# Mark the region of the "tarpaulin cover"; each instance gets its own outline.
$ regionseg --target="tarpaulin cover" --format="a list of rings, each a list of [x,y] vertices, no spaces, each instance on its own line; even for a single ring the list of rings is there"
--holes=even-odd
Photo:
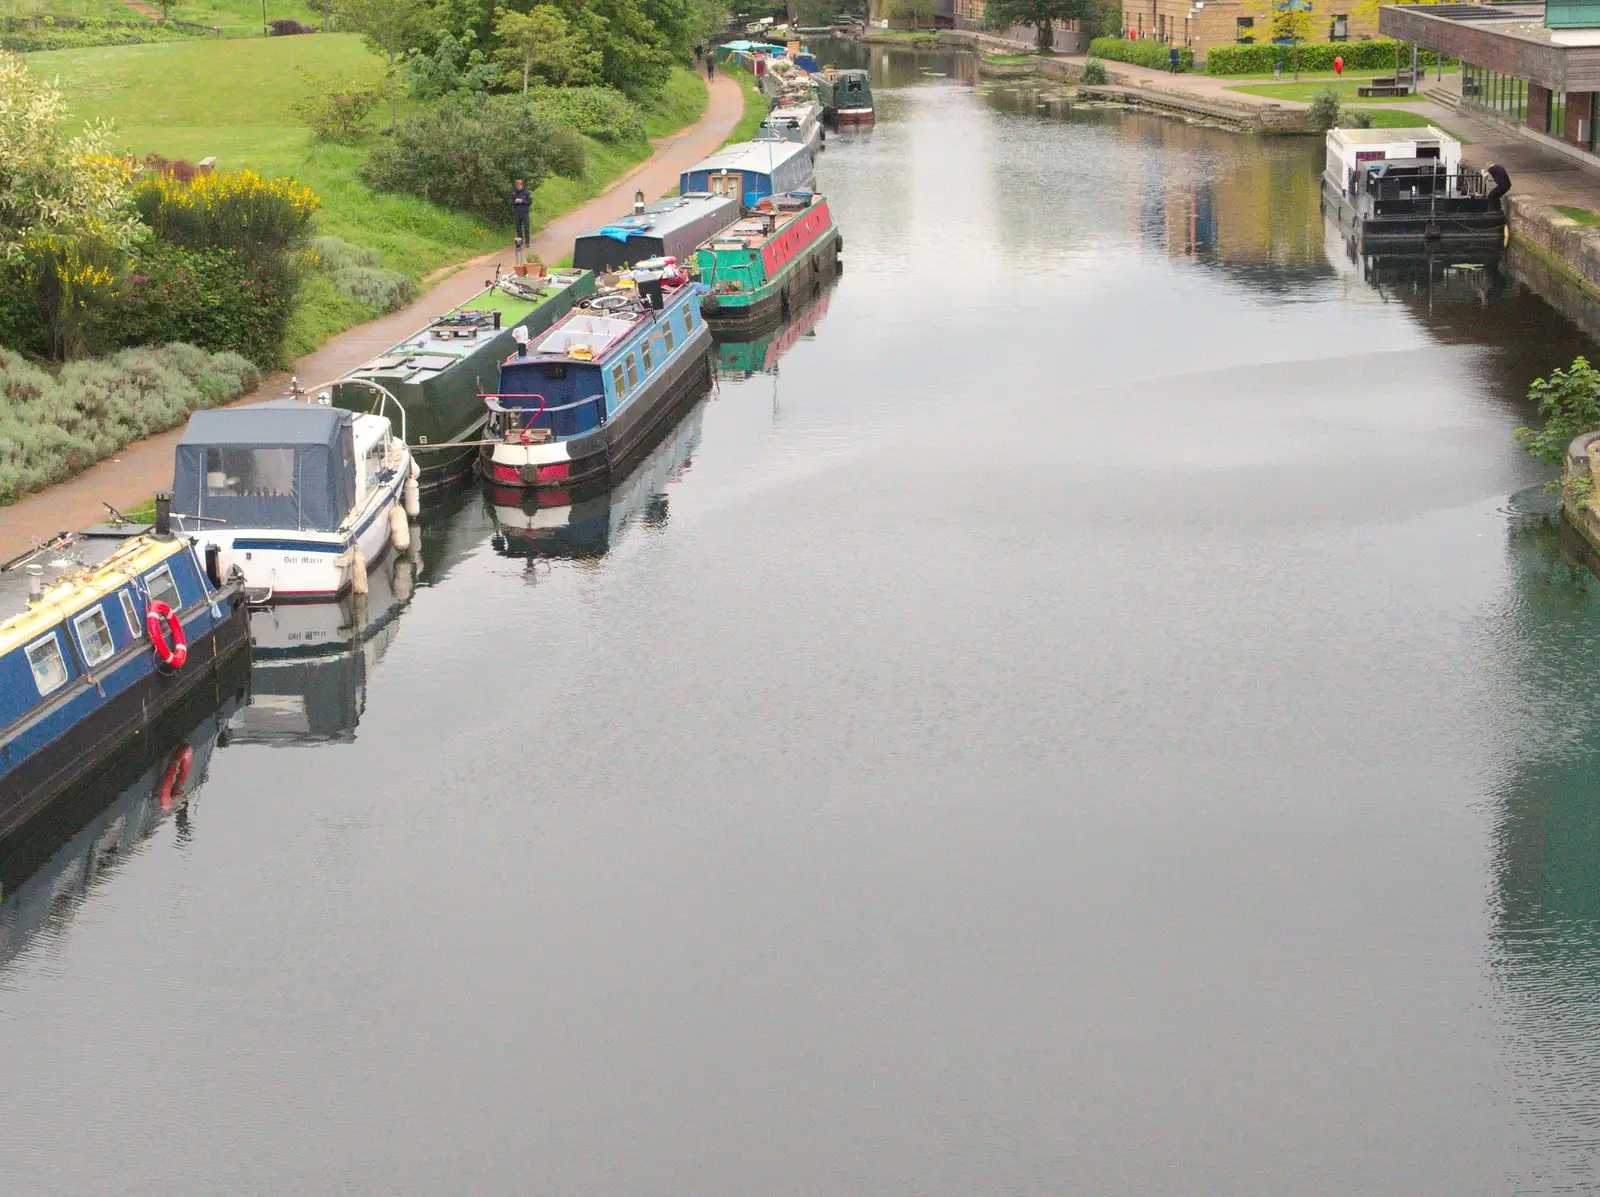
[[[333,531],[339,527],[354,505],[355,477],[352,413],[339,409],[290,400],[238,408],[195,412],[176,450],[172,511],[190,533],[211,529],[282,529]]]

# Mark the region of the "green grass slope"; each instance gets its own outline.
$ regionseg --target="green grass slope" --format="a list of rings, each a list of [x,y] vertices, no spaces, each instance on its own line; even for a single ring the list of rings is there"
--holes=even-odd
[[[387,105],[374,118],[365,146],[317,145],[289,111],[294,101],[308,90],[308,77],[372,78],[382,66],[352,33],[308,36],[185,42],[47,52],[27,56],[31,70],[58,78],[76,119],[102,118],[116,122],[118,144],[140,155],[152,153],[195,161],[214,155],[222,169],[251,167],[270,175],[294,175],[319,193],[318,231],[381,251],[386,266],[418,279],[440,268],[498,248],[510,241],[510,222],[490,223],[413,197],[373,192],[358,179],[357,168],[388,122]],[[616,146],[590,142],[587,168],[582,180],[550,179],[535,192],[534,220],[540,223],[594,195],[651,152],[646,143]],[[307,352],[332,335],[375,314],[338,295],[324,280],[313,279],[306,289],[286,349],[291,357]],[[679,69],[646,121],[650,136],[662,136],[696,120],[706,105],[705,85],[691,72]]]

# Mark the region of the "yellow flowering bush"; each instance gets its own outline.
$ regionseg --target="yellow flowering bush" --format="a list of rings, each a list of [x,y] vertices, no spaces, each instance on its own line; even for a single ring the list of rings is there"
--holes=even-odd
[[[251,169],[232,171],[214,171],[185,182],[169,174],[156,173],[138,181],[133,194],[141,218],[161,239],[188,249],[234,249],[257,257],[277,255],[300,247],[308,239],[319,198],[310,188],[291,178],[268,178]]]

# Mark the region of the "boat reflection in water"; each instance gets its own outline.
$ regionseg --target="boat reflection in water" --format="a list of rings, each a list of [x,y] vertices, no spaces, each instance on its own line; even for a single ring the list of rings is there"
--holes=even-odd
[[[700,444],[703,413],[709,399],[703,397],[648,451],[638,466],[614,486],[601,481],[570,489],[535,491],[519,488],[486,486],[496,526],[492,544],[502,555],[520,558],[599,558],[612,549],[635,523],[658,528],[666,525],[668,508],[666,488],[691,467],[693,454]]]
[[[729,378],[749,378],[758,373],[774,373],[781,358],[801,339],[814,338],[817,326],[826,314],[838,279],[830,279],[814,296],[796,311],[788,322],[750,340],[717,340],[712,349],[713,364],[719,376]]]
[[[254,657],[249,704],[232,715],[231,728],[237,742],[267,744],[352,742],[365,707],[368,679],[399,633],[400,618],[418,590],[436,585],[490,535],[491,526],[471,482],[432,495],[414,526],[412,545],[405,553],[393,553],[369,573],[369,593],[364,596],[346,595],[339,603],[286,605],[252,611],[250,629]]]
[[[132,855],[170,819],[180,840],[193,834],[193,815],[215,749],[229,742],[228,717],[244,703],[250,676],[248,655],[238,652],[222,664],[216,676],[166,714],[88,779],[66,791],[39,814],[0,842],[0,972],[39,937],[58,934],[94,887],[114,874],[119,861]]]

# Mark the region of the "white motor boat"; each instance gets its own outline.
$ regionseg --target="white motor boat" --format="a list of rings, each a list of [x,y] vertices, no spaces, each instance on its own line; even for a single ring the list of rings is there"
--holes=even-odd
[[[409,518],[418,512],[417,468],[402,436],[396,438],[387,415],[354,413],[318,403],[286,400],[251,406],[194,412],[177,448],[172,503],[174,521],[193,539],[210,575],[224,580],[238,570],[252,605],[286,601],[332,601],[347,591],[366,592],[368,567],[379,561],[393,545],[404,551],[410,544]]]

